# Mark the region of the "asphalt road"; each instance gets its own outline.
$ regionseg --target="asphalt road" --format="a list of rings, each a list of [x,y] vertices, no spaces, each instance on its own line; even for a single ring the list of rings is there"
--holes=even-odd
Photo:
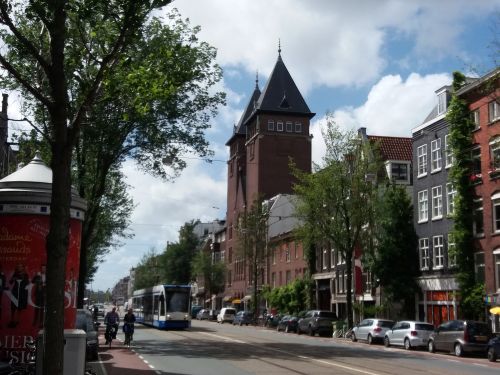
[[[237,375],[260,374],[272,375],[283,374],[303,374],[372,375],[402,374],[409,375],[433,374],[438,375],[500,375],[500,362],[491,363],[485,358],[458,358],[450,354],[432,354],[425,351],[407,351],[397,348],[386,348],[382,345],[369,346],[365,343],[353,343],[347,340],[315,337],[279,332],[258,327],[241,327],[204,321],[193,321],[191,330],[180,331],[162,331],[137,325],[132,349],[152,368],[159,374],[222,375]]]

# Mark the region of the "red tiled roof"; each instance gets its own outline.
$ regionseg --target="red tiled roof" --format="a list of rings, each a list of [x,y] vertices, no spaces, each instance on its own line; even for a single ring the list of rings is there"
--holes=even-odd
[[[393,160],[412,161],[412,139],[407,137],[399,137],[377,136],[368,135],[367,136],[371,143],[376,143],[379,149],[383,160]]]

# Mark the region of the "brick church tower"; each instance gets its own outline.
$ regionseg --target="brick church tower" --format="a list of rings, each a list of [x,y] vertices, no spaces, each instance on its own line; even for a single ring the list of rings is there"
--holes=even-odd
[[[257,80],[252,96],[230,138],[226,144],[230,149],[228,168],[226,259],[228,270],[224,303],[228,303],[231,298],[243,298],[249,295],[248,270],[241,258],[239,260],[236,228],[239,215],[252,204],[259,195],[264,199],[268,199],[280,193],[289,194],[293,193],[293,178],[290,172],[289,159],[293,160],[299,169],[310,172],[311,168],[311,137],[309,132],[310,120],[315,114],[311,112],[283,62],[279,48],[278,59],[264,89],[260,91]]]

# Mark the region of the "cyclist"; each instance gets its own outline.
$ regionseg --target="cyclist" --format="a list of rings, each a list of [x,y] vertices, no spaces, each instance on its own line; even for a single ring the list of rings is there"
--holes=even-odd
[[[123,331],[125,334],[125,340],[124,344],[130,346],[131,341],[132,341],[134,330],[134,324],[136,320],[136,318],[134,314],[133,313],[133,309],[129,308],[127,313],[124,317],[123,319],[124,323],[123,327]]]
[[[104,319],[104,323],[106,324],[106,344],[110,344],[112,339],[116,339],[116,334],[118,329],[119,321],[119,316],[117,312],[115,307],[113,307],[111,312],[107,313]],[[110,334],[112,336],[107,336]]]

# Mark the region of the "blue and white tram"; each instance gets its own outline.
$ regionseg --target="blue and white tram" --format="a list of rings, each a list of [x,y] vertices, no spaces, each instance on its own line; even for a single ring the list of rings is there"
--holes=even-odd
[[[153,287],[134,291],[133,295],[132,304],[135,316],[137,322],[153,326],[160,329],[182,329],[191,327],[191,286],[187,285],[158,285]]]

